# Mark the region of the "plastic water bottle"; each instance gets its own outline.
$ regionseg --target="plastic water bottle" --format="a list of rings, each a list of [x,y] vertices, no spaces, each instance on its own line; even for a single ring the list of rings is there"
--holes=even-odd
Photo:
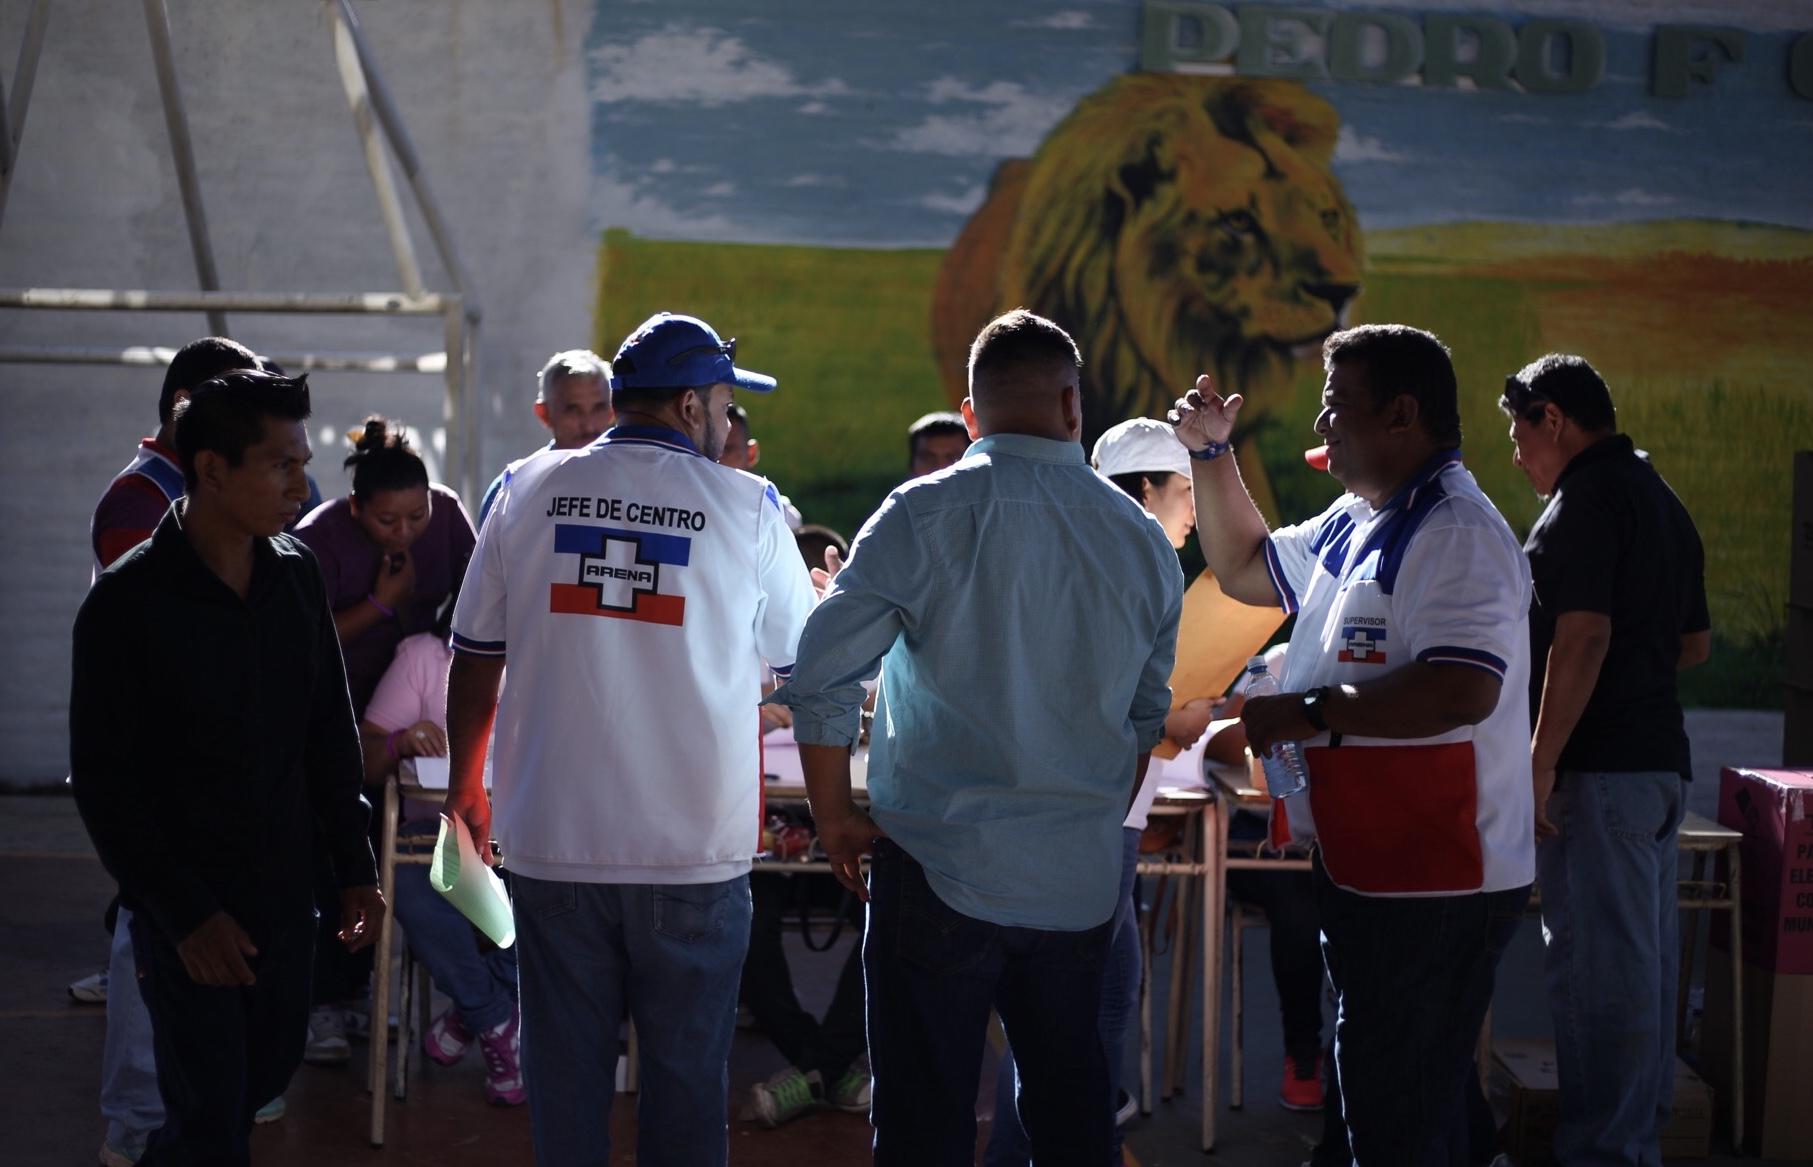
[[[1285,798],[1298,794],[1307,788],[1307,770],[1300,746],[1295,741],[1279,742],[1261,759],[1270,795],[1275,798]],[[1279,695],[1280,689],[1277,679],[1273,677],[1263,656],[1250,657],[1246,670],[1245,694],[1248,698]]]

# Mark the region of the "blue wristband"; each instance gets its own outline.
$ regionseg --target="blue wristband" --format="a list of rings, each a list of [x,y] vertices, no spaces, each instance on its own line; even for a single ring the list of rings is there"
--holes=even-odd
[[[1189,451],[1189,456],[1193,459],[1207,462],[1215,460],[1231,451],[1233,447],[1231,442],[1212,442],[1200,450]]]

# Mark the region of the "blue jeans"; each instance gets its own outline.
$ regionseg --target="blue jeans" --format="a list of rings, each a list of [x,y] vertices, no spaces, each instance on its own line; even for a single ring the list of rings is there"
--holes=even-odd
[[[427,969],[435,984],[450,997],[458,1017],[474,1035],[507,1022],[514,1013],[517,988],[517,961],[515,948],[480,951],[479,936],[471,923],[445,898],[428,885],[428,867],[420,864],[400,864],[396,866],[391,893],[392,910],[412,951]]]
[[[638,1035],[640,1084],[637,1108],[637,1162],[648,1167],[723,1167],[728,1153],[728,1058],[735,1027],[738,983],[749,936],[751,906],[748,875],[717,883],[666,885],[555,882],[512,875],[511,889],[518,935],[523,1057],[535,1159],[540,1167],[607,1163],[620,1023],[627,1009]]]
[[[1118,1109],[1125,1059],[1125,1038],[1138,1005],[1141,976],[1141,951],[1134,890],[1141,832],[1134,828],[1123,828],[1124,839],[1120,894],[1110,926],[1110,944],[1104,972],[1103,989],[1098,1026],[1108,1065],[1109,1078],[1108,1105],[1111,1113]],[[1019,1079],[1011,1047],[1003,1052],[997,1076],[994,1118],[984,1160],[986,1167],[1024,1167],[1031,1163],[1031,1148],[1015,1106]],[[1117,1126],[1113,1131],[1109,1164],[1121,1163],[1122,1136]]]
[[[159,1089],[166,1113],[162,1126],[151,1134],[139,1163],[144,1167],[247,1167],[254,1111],[283,1092],[300,1060],[306,1037],[316,921],[312,914],[269,927],[252,937],[259,952],[248,960],[256,979],[253,985],[229,988],[200,986],[190,978],[174,945],[146,915],[135,915],[130,926],[141,991],[152,1023]]]
[[[132,911],[120,906],[111,943],[100,1100],[100,1109],[107,1122],[106,1143],[119,1149],[142,1146],[149,1134],[163,1123],[164,1109],[158,1090],[150,1015],[139,990],[130,930]]]
[[[1685,785],[1678,774],[1569,772],[1561,774],[1549,814],[1561,833],[1537,848],[1546,948],[1546,978],[1556,1033],[1560,1111],[1554,1148],[1562,1165],[1660,1165],[1659,1142],[1671,1105],[1675,1048],[1674,1009],[1678,976],[1677,833],[1685,811]]]
[[[1326,967],[1337,998],[1335,1066],[1351,1162],[1360,1167],[1448,1167],[1466,1148],[1465,1078],[1472,1073],[1478,1035],[1491,999],[1497,962],[1506,941],[1505,921],[1521,913],[1529,895],[1529,886],[1499,892],[1413,898],[1371,897],[1345,891],[1330,881],[1317,855],[1313,869]],[[1317,1164],[1346,1161],[1325,1139],[1314,1160]]]
[[[1109,1160],[1113,1123],[1108,1099],[1108,1071],[1098,1025],[1110,921],[1079,933],[997,925],[961,914],[943,903],[929,885],[922,866],[885,838],[875,844],[864,952],[873,1094],[874,1160],[877,1167],[967,1167],[975,1162],[976,1102],[989,1009],[997,1011],[1019,1057],[1019,1114],[1040,1167],[1100,1167]]]

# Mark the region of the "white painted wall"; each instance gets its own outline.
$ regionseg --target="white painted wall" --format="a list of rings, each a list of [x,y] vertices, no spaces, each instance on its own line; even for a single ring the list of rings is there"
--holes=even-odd
[[[484,312],[476,365],[486,433],[481,462],[486,475],[539,442],[532,414],[533,374],[552,351],[589,344],[597,251],[586,208],[590,146],[582,51],[592,12],[587,0],[355,0],[368,38],[455,234]],[[170,0],[173,39],[221,281],[229,290],[389,290],[400,284],[334,64],[326,8],[310,0]],[[58,0],[54,7],[12,187],[0,226],[0,285],[188,289],[197,287],[140,5],[112,0]],[[161,370],[0,364],[0,757],[0,785],[56,782],[66,772],[70,626],[90,578],[89,517],[103,487],[153,428]],[[345,491],[338,433],[378,409],[433,435],[442,427],[439,377],[314,375],[317,479],[328,496]],[[439,321],[237,315],[229,318],[231,334],[258,351],[439,349]],[[208,331],[204,317],[186,314],[0,312],[0,345],[178,345]],[[26,0],[0,0],[0,60],[9,86],[28,8]],[[416,243],[430,288],[449,288],[418,221]],[[156,700],[158,661],[143,662],[147,700]]]

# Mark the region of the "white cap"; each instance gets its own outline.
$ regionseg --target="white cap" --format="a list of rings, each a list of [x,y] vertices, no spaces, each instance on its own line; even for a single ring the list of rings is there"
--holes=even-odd
[[[1191,471],[1189,455],[1170,424],[1148,418],[1137,418],[1120,423],[1103,433],[1094,447],[1092,462],[1100,473],[1110,476],[1140,472],[1151,473],[1168,472],[1189,475]]]

